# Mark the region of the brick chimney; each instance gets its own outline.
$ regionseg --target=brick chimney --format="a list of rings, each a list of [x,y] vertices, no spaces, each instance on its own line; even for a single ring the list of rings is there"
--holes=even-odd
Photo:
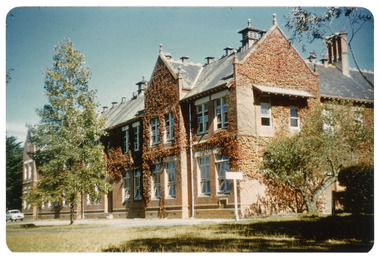
[[[326,46],[327,48],[328,62],[338,68],[346,76],[350,76],[349,71],[349,60],[348,56],[347,37],[347,32],[345,31],[341,31],[325,38]]]

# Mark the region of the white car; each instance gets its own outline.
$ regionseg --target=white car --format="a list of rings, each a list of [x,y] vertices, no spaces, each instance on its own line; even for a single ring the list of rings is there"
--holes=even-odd
[[[6,221],[11,220],[9,221],[14,221],[21,220],[21,222],[24,218],[24,214],[19,210],[10,210],[6,212]]]

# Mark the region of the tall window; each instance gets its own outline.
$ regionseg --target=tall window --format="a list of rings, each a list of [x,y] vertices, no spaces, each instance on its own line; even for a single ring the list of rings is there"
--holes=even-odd
[[[130,172],[126,172],[126,173],[123,179],[123,202],[128,201],[129,201],[130,197]]]
[[[176,195],[175,174],[175,162],[168,162],[166,165],[166,170],[168,181],[168,185],[167,183],[168,188],[167,195],[173,197],[177,196]]]
[[[160,198],[161,194],[161,184],[160,175],[161,165],[156,163],[152,174],[153,186],[153,197],[156,198]]]
[[[29,179],[32,179],[33,175],[33,162],[29,163]]]
[[[293,106],[291,106],[290,109],[290,124],[291,128],[295,129],[299,129],[300,127],[300,119],[298,113],[298,108]]]
[[[223,98],[217,99],[215,101],[215,107],[216,125],[217,129],[226,128],[228,123],[227,111],[228,109],[227,102],[227,98],[225,97],[221,97]]]
[[[174,140],[174,118],[173,113],[169,113],[165,115],[166,131],[166,141],[170,141]]]
[[[322,113],[323,115],[323,129],[325,133],[330,134],[334,134],[334,126],[333,115],[331,111],[326,109],[324,109]]]
[[[140,149],[140,126],[135,126],[134,128],[133,126],[134,138],[134,151],[139,151]]]
[[[202,157],[197,161],[199,161],[200,177],[200,189],[202,194],[210,194],[210,172],[209,161],[209,157]]]
[[[155,145],[159,143],[159,118],[155,118],[151,120],[151,145]]]
[[[271,107],[270,103],[266,102],[261,102],[261,125],[264,126],[271,126]]]
[[[207,133],[208,131],[208,103],[204,103],[196,107],[197,112],[198,128],[197,132],[200,134]]]
[[[25,164],[24,167],[24,178],[25,180],[28,179],[28,164]]]
[[[129,149],[129,130],[128,126],[126,126],[122,128],[122,130],[124,133],[124,153],[128,153]]]
[[[142,198],[141,191],[141,186],[140,182],[141,178],[141,173],[140,171],[136,171],[134,175],[134,200],[140,200]]]
[[[230,193],[230,180],[227,180],[226,177],[226,172],[230,170],[229,157],[227,156],[216,156],[216,167],[218,178],[218,192],[221,193]]]

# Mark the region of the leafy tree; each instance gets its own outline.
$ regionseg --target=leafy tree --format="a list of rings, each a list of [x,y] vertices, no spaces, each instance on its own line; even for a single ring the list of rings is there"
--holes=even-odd
[[[338,175],[343,168],[363,162],[367,164],[373,164],[373,114],[365,108],[354,107],[351,103],[339,103],[329,103],[314,107],[305,117],[301,132],[291,135],[278,135],[267,147],[264,156],[264,169],[269,177],[285,183],[301,194],[304,200],[309,213],[315,213],[317,210],[317,201],[323,191],[338,179]]]
[[[37,152],[30,154],[38,163],[38,171],[44,176],[32,190],[30,197],[30,201],[35,204],[45,201],[59,201],[66,199],[70,204],[70,225],[74,220],[74,208],[80,196],[83,204],[83,197],[85,193],[90,195],[94,199],[100,199],[102,193],[107,193],[110,189],[110,185],[106,181],[106,162],[103,155],[103,146],[99,143],[100,137],[105,133],[102,129],[105,125],[104,119],[100,119],[96,110],[97,105],[95,101],[96,91],[89,88],[90,72],[85,65],[84,56],[77,50],[73,48],[73,44],[68,38],[54,49],[58,52],[53,58],[54,62],[52,69],[46,69],[45,90],[49,104],[44,105],[41,109],[36,110],[41,119],[40,124],[29,126],[30,136],[30,142],[36,146]]]
[[[21,146],[21,142],[17,142],[17,139],[13,136],[6,136],[6,205],[7,209],[21,209],[22,201],[21,203],[22,181],[22,177],[23,163],[22,165],[23,157],[23,150]]]
[[[346,210],[355,214],[364,213],[373,214],[374,210],[374,167],[363,164],[358,165],[354,166],[343,169],[339,175],[338,178],[340,185],[344,186],[346,187],[345,191],[338,193],[342,198],[340,199],[345,209]]]
[[[362,72],[357,61],[352,44],[353,39],[362,28],[365,23],[369,22],[373,22],[373,18],[372,14],[363,8],[353,7],[334,7],[318,8],[318,11],[310,11],[304,8],[298,7],[294,7],[291,11],[291,15],[287,17],[286,28],[292,31],[291,41],[306,42],[311,43],[316,39],[325,40],[326,37],[335,33],[331,27],[335,19],[344,18],[348,21],[350,31],[348,32],[347,44],[353,59],[356,67],[364,79],[373,87],[373,83],[367,79],[365,75]],[[303,44],[303,49],[305,48],[305,44]]]

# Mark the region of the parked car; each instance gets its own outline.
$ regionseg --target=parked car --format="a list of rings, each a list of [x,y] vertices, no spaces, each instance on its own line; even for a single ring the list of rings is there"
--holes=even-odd
[[[14,221],[21,220],[21,222],[24,218],[24,214],[19,210],[16,210],[16,209],[14,210],[10,210],[6,212],[6,221],[11,220],[9,221]]]

